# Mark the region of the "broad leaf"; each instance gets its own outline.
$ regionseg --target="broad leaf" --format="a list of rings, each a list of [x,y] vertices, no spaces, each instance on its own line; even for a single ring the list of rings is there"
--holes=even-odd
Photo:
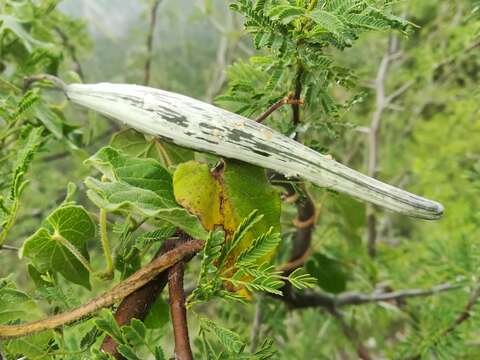
[[[148,140],[146,138],[143,134],[131,129],[126,129],[113,135],[110,146],[114,148],[122,151],[130,155],[138,157],[150,158],[160,161],[164,166],[168,166],[191,160],[194,158],[194,153],[192,150],[180,147],[173,144],[167,143],[155,138]]]
[[[174,174],[174,189],[176,200],[192,213],[197,215],[206,229],[211,231],[218,227],[222,227],[225,231],[228,248],[221,261],[225,269],[229,269],[239,254],[249,247],[256,238],[270,231],[279,232],[281,204],[279,194],[276,189],[268,183],[264,169],[229,159],[225,161],[222,167],[212,170],[206,164],[193,161],[179,165]],[[249,255],[249,259],[260,264],[269,260],[273,254],[278,243],[277,238],[262,245],[260,251]],[[240,236],[235,233],[245,219],[252,216],[256,217]]]
[[[204,227],[208,230],[213,230],[216,225],[224,225],[223,215],[221,212],[221,187],[220,182],[215,179],[210,170],[208,164],[191,161],[178,166],[174,174],[174,194],[177,202],[193,214],[197,215]]]
[[[102,182],[92,178],[87,178],[85,182],[89,190],[86,195],[99,207],[111,212],[119,211],[132,212],[148,217],[161,219],[179,227],[192,236],[199,239],[206,239],[207,233],[195,216],[189,213],[176,202],[173,193],[172,178],[166,169],[156,160],[134,157],[111,147],[105,147],[85,162],[101,171],[111,182]]]
[[[87,212],[83,207],[74,205],[67,205],[59,208],[49,215],[46,221],[46,225],[42,227],[34,234],[25,241],[20,254],[23,257],[29,258],[38,270],[42,272],[50,271],[62,274],[67,280],[90,289],[89,272],[86,268],[89,257],[86,245],[87,241],[95,238],[95,225]]]
[[[193,237],[199,239],[206,239],[208,234],[202,226],[197,217],[189,213],[175,202],[161,197],[153,191],[139,188],[126,183],[120,182],[107,183],[88,177],[84,182],[89,189],[87,193],[90,200],[97,206],[105,209],[110,212],[124,212],[129,214],[134,213],[147,217],[155,218],[166,221],[174,225],[179,227]]]
[[[338,260],[321,253],[315,253],[308,261],[306,264],[306,268],[310,274],[314,276],[317,280],[318,285],[325,291],[333,293],[339,293],[345,291],[346,288],[347,278],[346,274],[343,269],[342,265]]]

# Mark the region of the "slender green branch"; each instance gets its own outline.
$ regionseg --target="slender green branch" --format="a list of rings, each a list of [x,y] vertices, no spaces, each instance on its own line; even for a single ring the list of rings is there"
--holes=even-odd
[[[110,279],[113,277],[113,261],[111,249],[110,244],[108,237],[107,224],[107,213],[105,209],[100,209],[99,214],[100,233],[100,237],[106,263],[106,269],[103,276]]]

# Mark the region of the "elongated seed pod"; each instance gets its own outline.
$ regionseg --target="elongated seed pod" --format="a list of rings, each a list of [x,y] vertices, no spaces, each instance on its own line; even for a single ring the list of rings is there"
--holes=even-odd
[[[118,120],[143,133],[153,135],[175,144],[201,151],[239,160],[277,171],[289,177],[299,176],[317,185],[351,195],[356,198],[409,216],[426,219],[439,219],[443,213],[443,205],[421,197],[384,183],[353,170],[259,123],[209,104],[179,94],[137,85],[101,83],[99,84],[69,84],[64,89],[67,97],[73,102]]]

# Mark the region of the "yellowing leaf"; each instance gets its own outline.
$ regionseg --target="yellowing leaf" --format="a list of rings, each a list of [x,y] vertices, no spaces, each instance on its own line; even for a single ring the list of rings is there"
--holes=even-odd
[[[178,166],[174,174],[173,180],[174,184],[174,194],[176,201],[186,209],[197,216],[206,230],[210,231],[214,229],[216,225],[224,225],[223,215],[221,212],[221,190],[220,182],[212,174],[207,164],[194,161],[189,161]]]
[[[174,193],[176,201],[193,214],[197,215],[205,229],[210,231],[220,226],[225,230],[227,241],[231,239],[233,234],[243,220],[254,210],[258,209],[258,214],[264,216],[247,233],[227,258],[227,264],[231,264],[235,259],[254,239],[268,231],[273,226],[273,231],[278,232],[280,227],[280,217],[281,205],[279,193],[267,180],[264,169],[251,165],[229,159],[225,161],[223,168],[212,170],[204,163],[192,161],[179,165],[174,174],[173,181]],[[272,253],[259,260],[263,262],[271,259]]]

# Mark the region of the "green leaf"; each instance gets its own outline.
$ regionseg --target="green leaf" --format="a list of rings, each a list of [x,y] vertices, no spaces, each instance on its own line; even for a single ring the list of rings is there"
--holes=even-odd
[[[55,138],[59,139],[63,138],[63,120],[52,110],[43,102],[38,102],[33,106],[35,116],[55,137]]]
[[[331,33],[336,36],[340,40],[348,44],[352,41],[349,37],[348,30],[341,18],[329,12],[322,10],[318,9],[310,13],[309,16],[320,28],[325,30]]]
[[[155,352],[154,357],[155,355],[155,360],[166,360],[166,358],[163,350],[160,346],[156,346],[155,348]]]
[[[213,230],[215,226],[223,223],[223,218],[221,212],[221,207],[220,202],[222,189],[220,183],[213,176],[209,168],[208,164],[194,161],[189,161],[178,166],[173,175],[173,182],[174,194],[176,201],[191,213],[198,216],[206,230]]]
[[[143,134],[132,129],[126,129],[121,131],[114,134],[110,142],[110,146],[127,154],[132,156],[139,157],[144,156],[147,151],[149,145]]]
[[[142,321],[136,319],[132,319],[129,325],[122,327],[122,331],[126,340],[133,346],[139,346],[145,344],[146,330],[145,326]]]
[[[91,165],[100,171],[110,180],[123,181],[133,186],[144,189],[151,190],[163,198],[168,199],[175,202],[171,192],[172,186],[172,180],[168,171],[157,161],[153,159],[145,159],[132,157],[111,147],[103,147],[96,154],[85,161],[86,164]]]
[[[15,34],[29,52],[31,52],[34,46],[51,46],[47,43],[45,43],[35,39],[26,31],[22,25],[20,20],[10,15],[0,14],[0,35],[7,30]]]
[[[126,359],[129,360],[141,360],[136,354],[134,350],[129,346],[124,344],[120,344],[117,348],[119,353]]]
[[[301,7],[288,5],[280,5],[272,8],[269,13],[270,18],[280,21],[283,24],[288,24],[294,20],[304,15],[305,13],[305,9]]]
[[[246,345],[238,334],[230,330],[220,326],[214,322],[209,320],[205,318],[201,318],[201,325],[204,331],[211,332],[216,335],[216,336],[225,349],[229,352],[235,354],[239,354],[242,352]]]
[[[338,260],[321,253],[315,253],[306,263],[306,270],[315,277],[319,286],[324,290],[336,294],[346,290],[347,277],[342,267],[342,265]]]
[[[145,247],[154,243],[161,242],[173,236],[176,231],[176,227],[169,225],[163,227],[153,231],[143,233],[136,239],[135,246],[140,250],[144,249]]]
[[[51,271],[61,273],[67,280],[90,289],[88,262],[89,257],[86,245],[87,241],[95,238],[95,225],[87,212],[83,207],[74,205],[68,205],[56,209],[46,220],[46,225],[42,227],[34,234],[25,241],[20,253],[21,257],[29,258],[35,266],[41,272]]]
[[[253,210],[258,209],[258,214],[263,216],[261,220],[253,226],[251,231],[242,239],[240,243],[232,253],[235,257],[252,243],[255,238],[267,232],[273,226],[273,232],[280,232],[280,223],[281,203],[279,191],[268,182],[264,169],[237,161],[230,160],[226,162],[223,176],[224,182],[224,201],[230,205],[225,207],[231,218],[227,223],[226,230],[231,229],[233,234],[237,227]]]
[[[251,246],[241,253],[238,258],[238,262],[241,264],[244,263],[249,264],[255,263],[259,263],[263,260],[269,259],[281,241],[281,237],[279,233],[272,233],[273,227],[268,232],[260,236],[253,241]]]
[[[30,320],[40,315],[40,312],[35,302],[25,293],[17,289],[14,283],[8,279],[0,279],[0,323],[5,324],[12,321],[21,320]]]
[[[145,326],[150,329],[157,329],[162,327],[166,325],[170,320],[170,308],[168,303],[160,295],[150,309],[147,316],[144,321]]]
[[[178,205],[173,194],[172,178],[168,171],[156,160],[139,158],[134,157],[111,147],[104,147],[85,162],[101,171],[112,182],[101,182],[92,178],[88,178],[84,181],[90,190],[86,193],[92,201],[99,207],[112,212],[116,211],[135,212],[144,216],[161,219],[181,228],[193,237],[200,239],[206,239],[208,234],[202,226],[197,218]]]
[[[117,343],[121,344],[125,343],[125,338],[124,340],[123,334],[111,311],[106,309],[100,311],[98,319],[95,320],[95,324],[98,329],[106,333],[114,339]]]
[[[224,279],[227,281],[231,282],[235,287],[240,288],[244,287],[252,292],[257,291],[266,292],[282,296],[280,289],[284,286],[284,281],[281,275],[281,272],[275,270],[275,267],[265,262],[259,266],[258,265],[252,266],[240,266],[240,269],[231,277]]]
[[[120,182],[105,183],[90,177],[85,180],[86,185],[89,189],[86,194],[92,202],[100,208],[104,208],[109,212],[115,212],[120,211],[127,214],[136,213],[148,217],[160,219],[179,227],[193,237],[199,239],[206,239],[208,234],[202,226],[197,217],[189,213],[174,201],[160,197],[157,193],[151,191],[132,186],[126,183]]]
[[[177,164],[194,159],[194,151],[176,145],[161,141],[157,138],[153,138],[148,141],[143,134],[132,129],[127,129],[114,134],[109,146],[122,151],[130,155],[138,157],[151,158],[159,161],[165,166]]]
[[[289,282],[296,288],[302,290],[300,289],[313,288],[317,283],[317,279],[313,277],[307,273],[304,272],[306,271],[302,268],[298,268],[292,272],[288,277]]]
[[[39,152],[40,148],[43,143],[45,139],[42,134],[44,128],[38,127],[30,130],[26,139],[21,145],[19,149],[14,167],[14,171],[13,182],[11,188],[11,194],[12,200],[20,195],[20,190],[23,186],[23,175],[27,172],[35,154]]]

